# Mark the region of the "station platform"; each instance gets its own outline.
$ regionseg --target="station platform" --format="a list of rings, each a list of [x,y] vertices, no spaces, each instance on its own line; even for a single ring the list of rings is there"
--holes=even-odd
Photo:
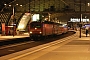
[[[28,33],[24,33],[26,34],[18,35],[13,35],[15,36],[12,35],[8,36],[4,36],[0,35],[0,41],[5,41],[6,40],[13,39],[22,38],[29,37]]]
[[[81,34],[81,39],[79,36],[79,31],[76,31],[76,34],[70,36],[65,38],[60,39],[56,41],[41,45],[33,48],[22,51],[5,56],[1,57],[0,56],[0,60],[90,60],[90,38],[89,34],[86,38],[85,34]]]

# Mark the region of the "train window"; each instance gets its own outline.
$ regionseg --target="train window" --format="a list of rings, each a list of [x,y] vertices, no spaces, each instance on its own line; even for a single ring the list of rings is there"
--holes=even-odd
[[[41,28],[41,24],[31,24],[31,28],[35,28],[36,27],[37,28]]]
[[[40,26],[35,26],[38,28],[42,27],[39,25]]]

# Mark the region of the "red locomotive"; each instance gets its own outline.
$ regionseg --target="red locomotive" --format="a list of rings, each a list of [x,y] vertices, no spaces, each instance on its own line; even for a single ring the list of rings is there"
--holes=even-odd
[[[66,28],[64,27],[60,24],[52,22],[46,22],[48,21],[44,22],[32,22],[31,21],[29,30],[30,36],[31,38],[35,38],[40,37],[40,38],[52,35],[57,35],[67,32],[67,26]]]

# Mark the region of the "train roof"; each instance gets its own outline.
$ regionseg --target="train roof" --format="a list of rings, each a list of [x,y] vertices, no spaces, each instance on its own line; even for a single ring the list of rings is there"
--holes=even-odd
[[[46,21],[42,22],[38,21],[34,21],[30,23],[44,23],[53,24],[55,22]]]
[[[62,24],[53,22],[47,21],[42,22],[38,21],[34,21],[30,23],[44,23],[49,24],[53,24],[64,25]]]

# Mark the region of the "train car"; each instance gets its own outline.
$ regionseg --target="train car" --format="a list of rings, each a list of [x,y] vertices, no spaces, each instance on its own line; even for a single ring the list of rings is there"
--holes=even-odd
[[[53,33],[53,23],[49,22],[31,22],[30,25],[30,37],[34,38],[41,37],[39,38],[46,36],[52,35]]]
[[[55,23],[54,26],[54,33],[55,35],[59,35],[63,33],[66,33],[68,31],[67,26],[63,26],[63,24]]]
[[[67,33],[68,32],[68,28],[67,25],[65,25],[61,24],[60,27],[60,31],[61,29],[62,33]]]
[[[31,22],[30,25],[30,30],[29,28],[30,32],[29,30],[30,34],[30,37],[33,38],[40,38],[52,35],[58,35],[64,33],[65,29],[64,31],[64,26],[63,28],[60,24],[52,22]]]

